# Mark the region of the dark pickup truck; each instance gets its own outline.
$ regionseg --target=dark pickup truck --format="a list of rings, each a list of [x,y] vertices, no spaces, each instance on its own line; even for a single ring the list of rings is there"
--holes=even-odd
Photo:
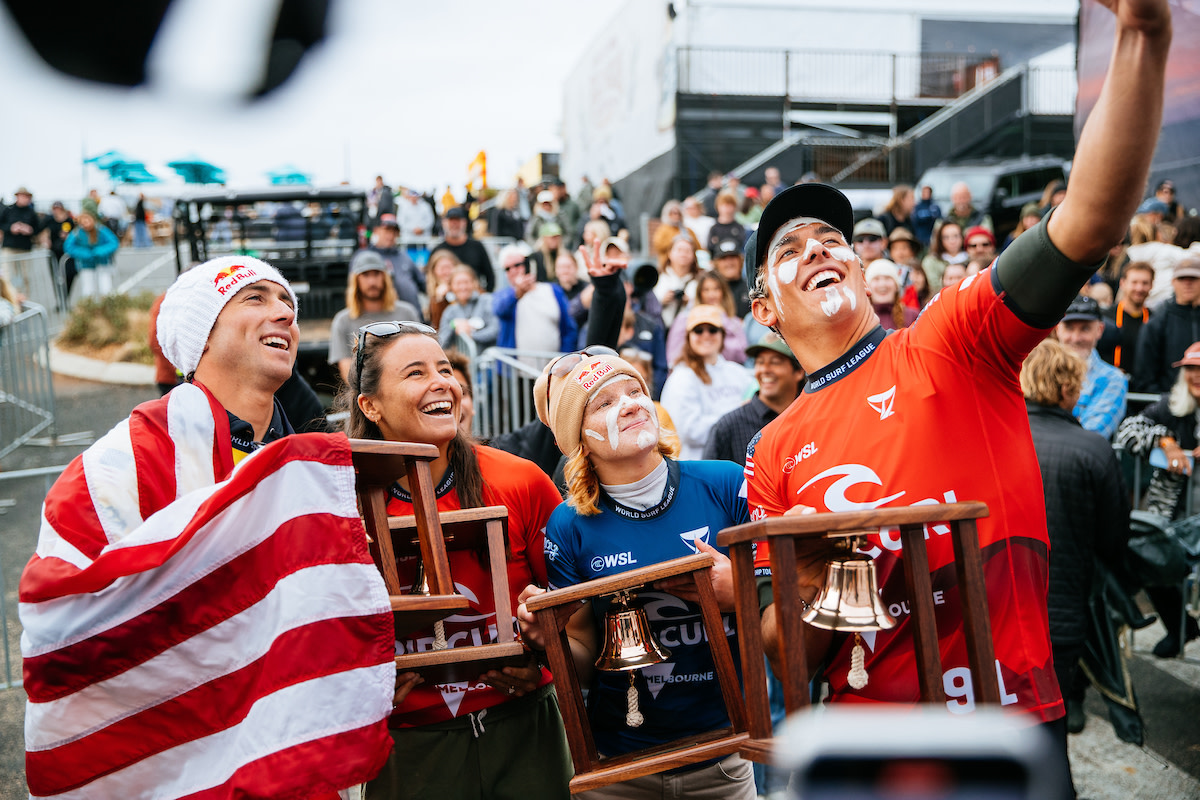
[[[364,243],[366,232],[366,192],[349,188],[318,189],[300,185],[249,191],[221,191],[200,193],[177,199],[174,210],[174,234],[177,270],[223,255],[242,254],[257,257],[277,268],[290,282],[299,299],[301,340],[298,355],[299,370],[313,387],[328,394],[336,390],[339,381],[336,370],[327,364],[331,318],[344,307],[349,258]]]

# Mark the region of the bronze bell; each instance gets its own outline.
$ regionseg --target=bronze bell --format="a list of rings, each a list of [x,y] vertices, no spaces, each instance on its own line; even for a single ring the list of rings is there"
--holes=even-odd
[[[660,645],[652,634],[644,609],[639,606],[630,606],[630,594],[624,591],[616,595],[613,604],[605,615],[604,626],[604,640],[599,656],[595,662],[595,667],[603,671],[625,671],[638,669],[665,661],[670,657],[670,651]]]
[[[425,596],[431,596],[431,591],[428,579],[423,565],[423,561],[418,560],[412,588],[409,592],[410,595]]]
[[[822,629],[847,632],[883,630],[895,627],[896,621],[887,611],[879,597],[874,562],[868,557],[857,552],[847,556],[830,560],[826,567],[825,583],[815,602],[805,610],[802,618],[806,623]]]

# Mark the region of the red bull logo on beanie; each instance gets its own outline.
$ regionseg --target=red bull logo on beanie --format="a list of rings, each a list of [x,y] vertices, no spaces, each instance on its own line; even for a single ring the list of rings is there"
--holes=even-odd
[[[596,360],[589,364],[585,368],[576,378],[579,383],[585,392],[589,392],[598,385],[601,379],[614,371],[615,367],[610,363],[600,360]]]
[[[260,280],[258,274],[253,268],[243,265],[232,265],[219,271],[214,279],[214,284],[220,296],[225,296],[244,283]]]

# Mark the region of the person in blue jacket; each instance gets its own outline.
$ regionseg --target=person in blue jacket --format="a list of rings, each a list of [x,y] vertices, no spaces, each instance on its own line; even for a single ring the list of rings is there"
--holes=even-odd
[[[64,243],[64,252],[74,260],[82,297],[100,297],[112,293],[115,268],[112,264],[112,258],[119,247],[119,242],[115,234],[105,226],[98,225],[94,215],[84,210],[78,217],[78,225],[67,237]]]
[[[575,348],[577,333],[577,326],[569,311],[569,304],[563,289],[556,282],[539,282],[530,267],[528,256],[520,247],[510,245],[501,250],[499,258],[509,285],[497,290],[493,296],[493,310],[499,321],[499,333],[496,343],[499,347],[514,348],[523,350],[567,352]]]
[[[678,440],[661,429],[642,373],[605,347],[592,347],[551,361],[533,387],[539,419],[552,430],[557,446],[566,457],[567,500],[550,515],[544,539],[549,587],[559,588],[696,553],[709,553],[714,558],[713,581],[734,659],[738,665],[731,570],[725,551],[714,546],[719,530],[749,521],[744,478],[740,466],[726,461],[677,461]],[[570,646],[583,685],[588,686],[588,718],[598,751],[607,756],[617,756],[727,726],[729,722],[694,590],[670,580],[637,591],[656,639],[672,653],[667,661],[631,672],[608,672],[591,669],[601,643],[597,622],[602,619],[613,598],[599,598],[581,608],[566,625]],[[635,779],[583,795],[589,798],[694,796],[752,800],[756,795],[751,764],[737,755]],[[539,590],[530,586],[522,595],[522,601]],[[522,605],[522,622],[533,621]]]

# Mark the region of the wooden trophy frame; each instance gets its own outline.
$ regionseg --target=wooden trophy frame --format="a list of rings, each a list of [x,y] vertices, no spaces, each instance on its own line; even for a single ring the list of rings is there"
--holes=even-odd
[[[469,608],[468,598],[456,592],[450,572],[448,551],[470,549],[487,553],[496,613],[497,642],[395,656],[396,670],[417,672],[433,684],[474,679],[487,671],[525,662],[529,654],[517,637],[507,577],[505,535],[508,513],[504,505],[444,512],[438,512],[429,463],[440,455],[434,445],[350,438],[357,491],[372,557],[383,578],[389,596],[397,639]],[[420,555],[430,588],[429,596],[406,594],[402,589],[396,564],[397,556]],[[387,516],[388,490],[400,476],[408,476],[414,515],[399,517]]]
[[[691,764],[722,757],[737,752],[748,736],[745,712],[735,667],[711,579],[712,557],[706,553],[671,560],[538,595],[525,601],[527,609],[535,614],[546,639],[546,655],[553,676],[576,775],[570,782],[570,792],[576,793]],[[588,721],[579,679],[565,631],[567,622],[586,600],[646,586],[654,582],[677,576],[689,577],[699,596],[701,619],[713,657],[718,680],[731,725],[713,731],[615,757],[601,758],[598,754]]]
[[[803,633],[802,606],[795,569],[797,540],[840,537],[897,526],[901,536],[906,593],[912,613],[914,645],[921,700],[925,703],[945,703],[933,594],[924,533],[925,525],[948,523],[954,552],[969,666],[977,704],[1000,704],[1000,692],[994,665],[994,651],[986,591],[975,519],[989,516],[988,506],[980,501],[871,510],[776,517],[727,528],[718,534],[717,543],[730,549],[750,740],[739,751],[748,759],[769,764],[772,751],[772,735],[760,617],[753,560],[755,541],[769,541],[776,620],[779,636],[785,706],[789,715],[809,704],[809,679]]]

